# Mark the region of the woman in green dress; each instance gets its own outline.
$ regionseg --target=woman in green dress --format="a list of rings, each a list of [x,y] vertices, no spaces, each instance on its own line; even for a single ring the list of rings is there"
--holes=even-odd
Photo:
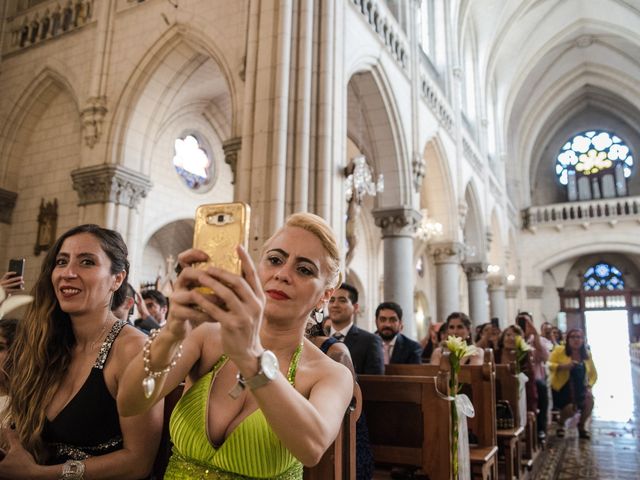
[[[124,415],[135,415],[148,409],[186,379],[185,393],[173,411],[170,428],[174,449],[165,478],[239,479],[252,478],[302,479],[302,467],[315,465],[338,434],[342,418],[353,394],[353,378],[347,368],[327,357],[303,336],[311,312],[323,309],[339,280],[340,253],[333,233],[321,217],[305,213],[292,215],[266,243],[256,269],[245,250],[238,248],[244,269],[242,277],[210,266],[206,272],[187,266],[178,276],[167,325],[156,334],[126,372],[118,397],[118,404]],[[181,264],[186,265],[207,260],[202,251],[190,250],[181,254]],[[205,286],[214,290],[224,305],[215,304],[192,287]]]

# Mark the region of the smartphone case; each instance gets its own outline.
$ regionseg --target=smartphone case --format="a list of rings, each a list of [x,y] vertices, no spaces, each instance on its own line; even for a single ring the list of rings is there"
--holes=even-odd
[[[209,254],[209,261],[198,264],[196,268],[205,269],[209,266],[214,266],[237,274],[241,274],[241,262],[236,250],[237,245],[243,245],[246,249],[248,241],[250,210],[249,206],[240,202],[234,203],[201,205],[196,211],[193,246]],[[212,293],[210,289],[202,287],[197,289],[208,294]]]

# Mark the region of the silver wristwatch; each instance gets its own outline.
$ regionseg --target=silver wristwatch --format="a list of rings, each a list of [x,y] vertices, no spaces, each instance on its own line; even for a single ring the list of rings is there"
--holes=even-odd
[[[264,350],[258,358],[259,364],[259,370],[257,374],[251,378],[245,379],[238,371],[236,385],[229,391],[229,395],[234,399],[238,397],[247,386],[251,391],[261,387],[272,381],[276,376],[279,370],[279,364],[276,355],[269,350]]]

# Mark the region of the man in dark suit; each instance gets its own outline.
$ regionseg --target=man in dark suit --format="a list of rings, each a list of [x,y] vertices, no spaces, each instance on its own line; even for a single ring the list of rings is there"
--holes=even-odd
[[[352,358],[356,374],[384,374],[382,343],[380,337],[357,327],[354,323],[355,316],[359,309],[357,289],[349,284],[343,283],[334,293],[329,302],[329,314],[331,321],[331,328],[329,334],[341,341],[348,347]]]
[[[400,333],[403,327],[402,318],[402,309],[396,302],[383,302],[377,308],[375,313],[376,317],[377,334],[382,338],[383,343],[384,363],[417,364],[421,364],[422,348],[418,342],[412,340]]]

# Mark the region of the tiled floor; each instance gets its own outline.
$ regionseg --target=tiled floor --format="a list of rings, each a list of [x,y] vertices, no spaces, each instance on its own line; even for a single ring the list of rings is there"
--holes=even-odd
[[[590,441],[578,439],[576,430],[569,430],[566,439],[550,439],[549,447],[561,450],[554,474],[551,478],[555,480],[580,480],[584,479],[621,480],[636,480],[640,478],[640,367],[634,366],[632,370],[632,378],[634,405],[630,418],[626,421],[616,421],[604,419],[604,411],[601,417],[594,416],[591,428],[592,437]],[[564,442],[564,447],[559,442]]]

